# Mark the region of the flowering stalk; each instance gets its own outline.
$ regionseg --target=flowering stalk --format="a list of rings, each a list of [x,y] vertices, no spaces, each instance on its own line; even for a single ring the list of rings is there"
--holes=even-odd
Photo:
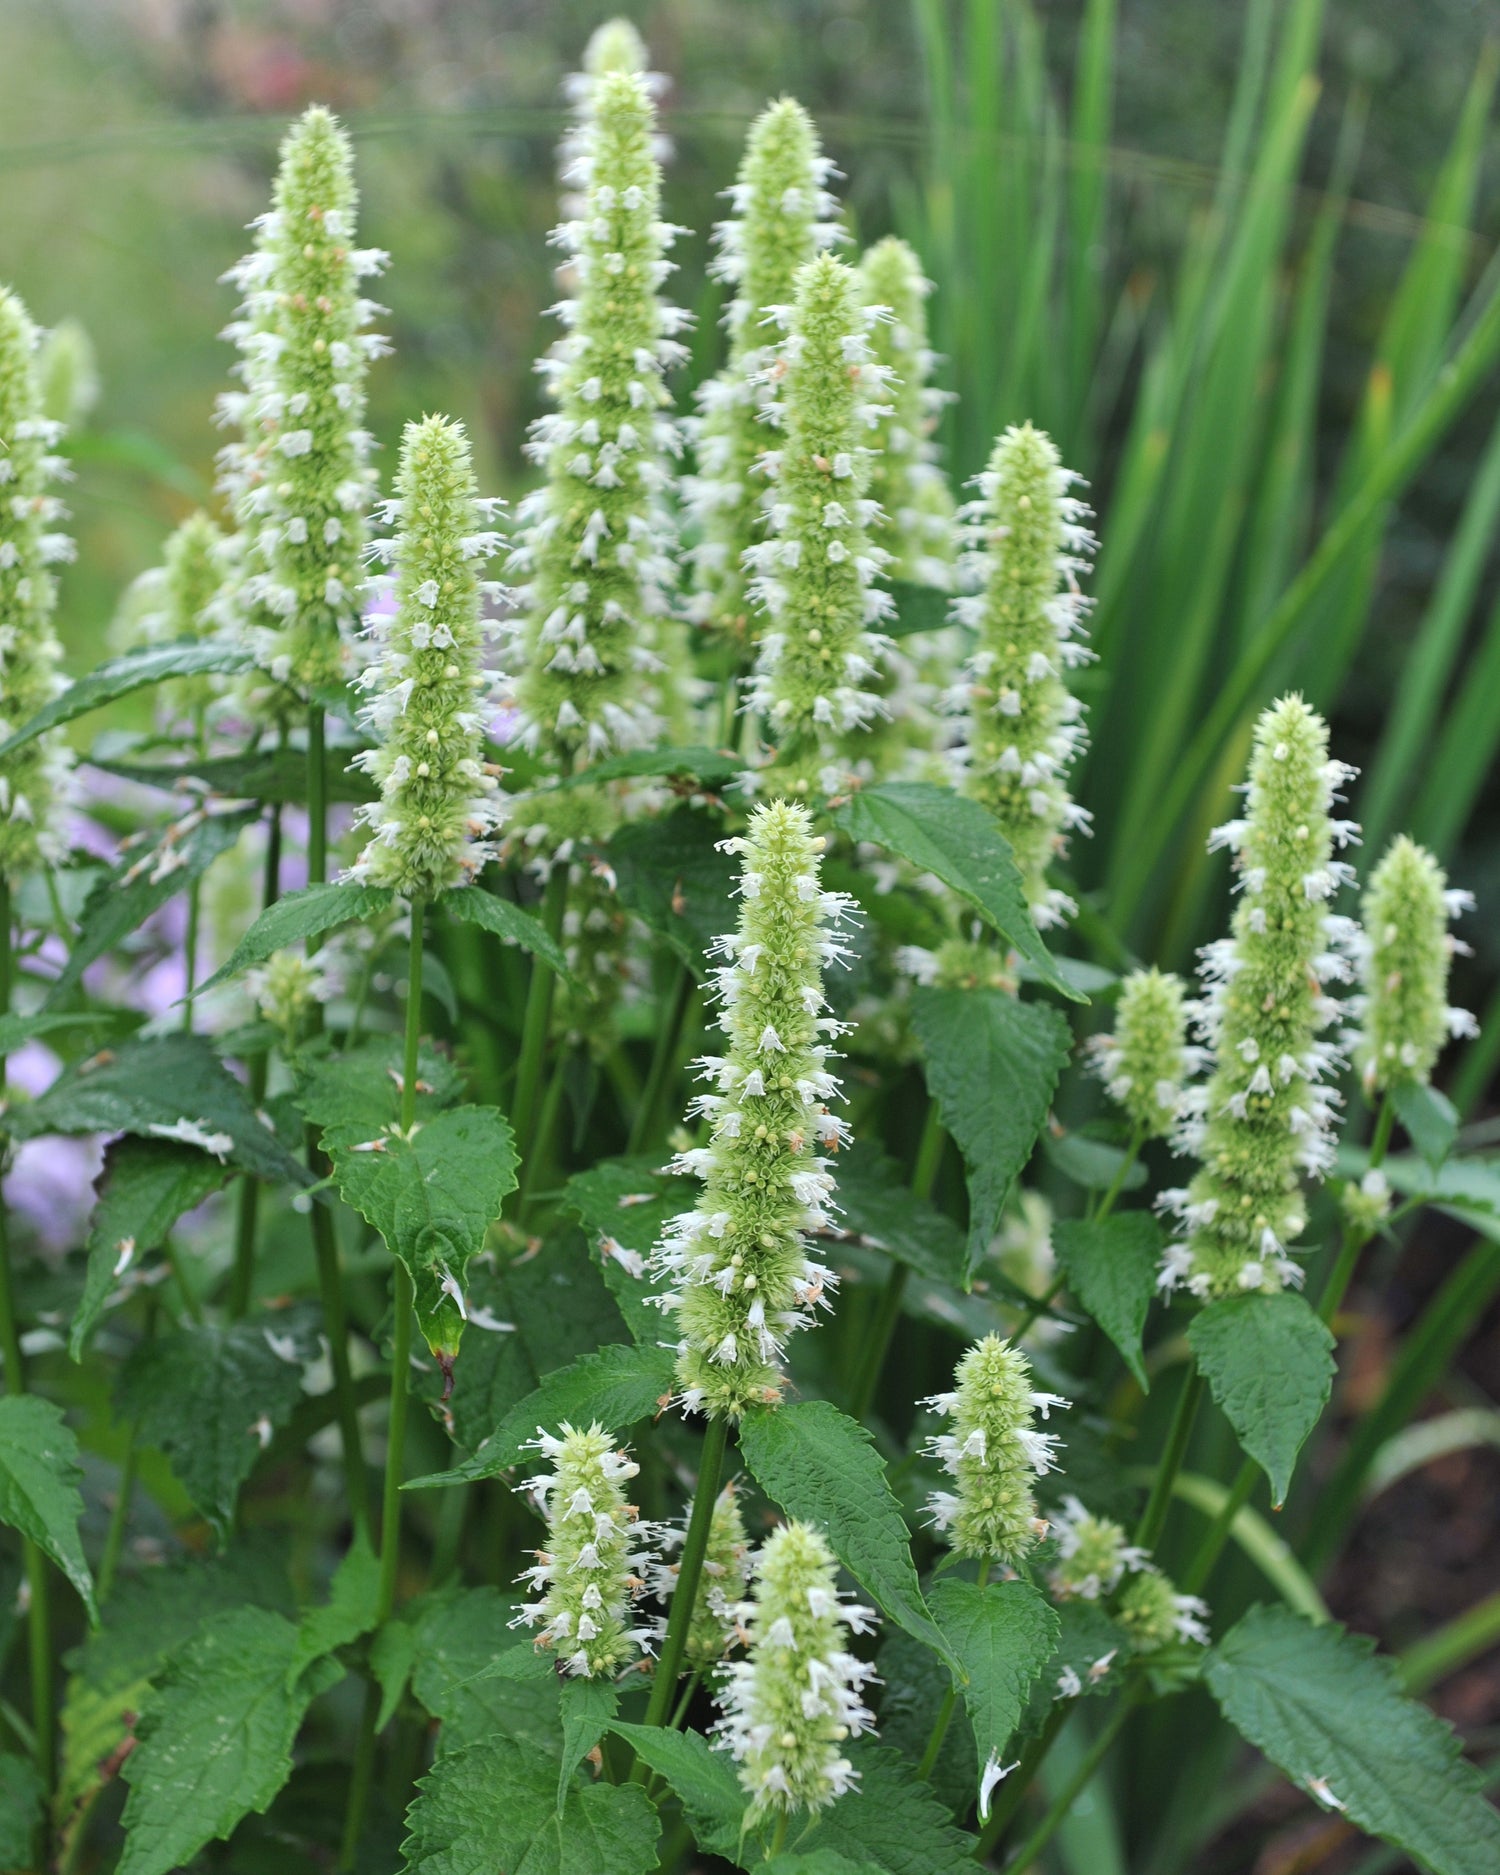
[[[1266,709],[1256,726],[1244,817],[1218,830],[1210,843],[1233,850],[1240,894],[1230,937],[1204,949],[1198,1032],[1211,1051],[1213,1070],[1207,1085],[1191,1090],[1176,1142],[1202,1164],[1187,1190],[1164,1191],[1159,1202],[1177,1218],[1182,1234],[1164,1253],[1162,1288],[1185,1287],[1202,1300],[1301,1283],[1303,1274],[1289,1252],[1306,1223],[1300,1176],[1322,1177],[1333,1163],[1336,1091],[1325,1083],[1342,1062],[1335,1045],[1319,1038],[1340,1012],[1324,985],[1347,977],[1354,926],[1327,907],[1352,872],[1332,851],[1356,837],[1354,825],[1331,817],[1339,785],[1352,771],[1328,757],[1326,724],[1294,695]]]
[[[838,205],[826,186],[834,167],[821,153],[813,122],[795,100],[782,97],[753,122],[731,198],[734,215],[716,227],[714,273],[735,288],[724,319],[730,336],[727,366],[699,389],[700,415],[695,425],[697,473],[686,488],[701,538],[693,554],[697,614],[705,624],[745,640],[752,628],[744,576],[745,554],[760,538],[765,491],[759,479],[768,438],[763,417],[773,389],[763,375],[775,356],[775,338],[769,322],[775,310],[791,304],[797,272],[841,234],[829,219]]]
[[[1065,848],[1069,830],[1087,826],[1089,816],[1069,795],[1064,776],[1084,743],[1081,706],[1068,688],[1066,673],[1090,657],[1081,640],[1085,601],[1077,585],[1093,545],[1084,504],[1067,494],[1076,477],[1063,467],[1051,439],[1028,424],[1004,431],[978,484],[981,497],[961,512],[971,531],[962,575],[978,589],[954,602],[954,618],[977,633],[961,698],[967,709],[967,742],[959,754],[963,790],[990,810],[1011,847],[1038,926],[1056,925],[1077,910],[1065,894],[1045,883],[1049,865]]]
[[[873,1730],[873,1716],[863,1703],[862,1692],[874,1670],[849,1652],[849,1634],[871,1632],[874,1610],[841,1599],[836,1586],[837,1564],[825,1538],[811,1525],[793,1521],[776,1529],[759,1552],[748,1620],[749,1658],[732,1664],[720,1699],[723,1716],[715,1730],[738,1764],[740,1783],[750,1797],[747,1826],[767,1817],[823,1809],[857,1784],[858,1774],[843,1751],[848,1738]]]
[[[1061,1511],[1053,1518],[1052,1531],[1057,1547],[1057,1558],[1048,1580],[1053,1592],[1061,1599],[1077,1598],[1097,1601],[1111,1596],[1124,1577],[1150,1567],[1150,1557],[1144,1549],[1129,1543],[1122,1525],[1088,1512],[1076,1495],[1065,1497]]]
[[[889,557],[870,540],[879,510],[867,494],[872,456],[867,439],[880,413],[888,373],[876,358],[868,336],[876,316],[862,304],[854,272],[830,256],[821,256],[799,272],[778,355],[761,375],[779,393],[763,413],[781,432],[780,446],[765,457],[770,476],[766,538],[745,555],[756,571],[749,590],[766,619],[746,700],[763,718],[789,785],[802,793],[815,784],[834,790],[845,740],[886,712],[877,687],[887,638],[869,629],[892,612],[891,598],[873,584]]]
[[[692,1604],[683,1651],[683,1661],[695,1674],[705,1672],[720,1663],[739,1635],[739,1607],[747,1591],[753,1561],[733,1479],[715,1497],[697,1591]],[[658,1599],[672,1605],[681,1585],[681,1563],[661,1560],[652,1572],[651,1586]],[[663,1532],[662,1548],[685,1546],[692,1508],[681,1529],[672,1528]]]
[[[1209,1612],[1207,1604],[1195,1595],[1179,1593],[1170,1579],[1152,1566],[1133,1575],[1121,1595],[1114,1615],[1129,1637],[1134,1652],[1148,1655],[1174,1643],[1208,1645],[1209,1633],[1206,1624]]]
[[[1203,1052],[1187,1041],[1187,1008],[1182,980],[1174,974],[1152,968],[1131,972],[1120,984],[1114,1032],[1091,1037],[1089,1048],[1095,1070],[1111,1098],[1122,1108],[1139,1140],[1166,1137],[1181,1114],[1186,1081],[1202,1062]]]
[[[1448,890],[1446,875],[1430,852],[1403,835],[1395,839],[1372,873],[1362,904],[1362,931],[1357,945],[1363,994],[1350,1003],[1361,1024],[1353,1037],[1354,1058],[1367,1094],[1404,1085],[1426,1085],[1443,1046],[1450,1036],[1473,1036],[1478,1029],[1471,1013],[1447,1005],[1448,979],[1452,955],[1464,947],[1447,932],[1448,921],[1475,904],[1471,893]]]
[[[827,1307],[833,1273],[809,1255],[807,1233],[824,1227],[834,1182],[819,1148],[836,1150],[847,1135],[847,1125],[828,1110],[840,1087],[828,1068],[828,1041],[845,1027],[825,1013],[822,968],[847,954],[834,929],[850,910],[849,898],[820,888],[822,838],[813,834],[807,809],[778,801],[755,808],[747,835],[723,843],[741,857],[741,912],[737,931],[718,940],[717,951],[729,960],[715,972],[720,1027],[729,1040],[728,1054],[703,1058],[701,1072],[717,1091],[698,1095],[689,1110],[710,1122],[710,1144],[677,1155],[672,1168],[705,1180],[697,1205],[669,1222],[651,1261],[675,1286],[657,1298],[679,1329],[677,1373],[684,1410],[737,1419],[749,1406],[777,1403],[786,1381],[780,1364],[787,1333],[809,1324],[816,1306]]]
[[[199,510],[184,520],[164,542],[161,565],[141,574],[127,591],[119,623],[129,644],[160,644],[212,636],[218,628],[217,611],[231,563],[224,536],[208,515]],[[207,676],[168,679],[157,687],[158,717],[165,728],[184,721],[192,725],[201,745],[203,719],[216,694],[214,680]]]

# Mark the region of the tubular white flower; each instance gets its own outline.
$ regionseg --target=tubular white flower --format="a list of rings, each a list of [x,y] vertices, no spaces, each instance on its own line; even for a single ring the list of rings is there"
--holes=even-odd
[[[1187,1043],[1187,1010],[1182,979],[1153,968],[1130,973],[1120,985],[1114,1033],[1097,1035],[1087,1044],[1095,1069],[1111,1098],[1119,1104],[1142,1139],[1166,1136],[1182,1112],[1185,1084],[1204,1060],[1203,1051]]]
[[[731,1479],[716,1497],[696,1598],[685,1645],[684,1661],[689,1668],[703,1673],[717,1665],[742,1636],[742,1607],[751,1575],[752,1554],[738,1502],[736,1486]],[[658,1600],[669,1604],[678,1587],[679,1563],[663,1559],[652,1572],[651,1587]],[[662,1534],[662,1550],[681,1548],[693,1508],[689,1502],[680,1524],[667,1527]]]
[[[1090,1513],[1076,1496],[1065,1497],[1062,1510],[1053,1517],[1051,1533],[1057,1543],[1057,1558],[1048,1583],[1058,1597],[1101,1600],[1111,1595],[1126,1575],[1151,1568],[1149,1552],[1130,1544],[1122,1525]]]

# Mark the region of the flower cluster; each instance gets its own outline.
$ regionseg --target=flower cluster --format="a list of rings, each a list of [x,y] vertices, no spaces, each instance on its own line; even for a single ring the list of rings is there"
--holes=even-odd
[[[487,837],[502,821],[499,782],[483,761],[484,702],[491,682],[482,664],[485,635],[478,568],[499,546],[499,535],[483,526],[495,504],[478,499],[464,427],[437,416],[406,426],[395,498],[383,512],[396,528],[393,539],[371,544],[374,555],[394,561],[396,611],[374,617],[368,629],[379,649],[359,681],[372,695],[359,714],[375,743],[354,759],[378,781],[380,798],[359,811],[373,835],[348,875],[356,881],[388,887],[412,898],[430,898],[451,885],[467,883],[492,852]]]
[[[752,1555],[733,1480],[716,1497],[683,1657],[689,1670],[704,1672],[718,1664],[742,1633],[743,1604],[751,1575]],[[651,1588],[658,1599],[668,1605],[676,1591],[680,1564],[663,1559],[652,1571]],[[691,1501],[686,1507],[681,1524],[663,1531],[662,1549],[681,1547],[692,1515]]]
[[[247,974],[247,985],[263,1018],[280,1032],[288,1046],[296,1047],[313,1012],[334,994],[334,986],[320,959],[310,959],[296,951],[285,949],[275,951],[265,963]]]
[[[663,376],[685,353],[675,336],[684,319],[659,293],[671,265],[664,256],[676,232],[659,218],[660,178],[651,90],[641,73],[615,68],[588,79],[587,104],[577,128],[569,177],[582,190],[581,212],[556,230],[576,295],[556,308],[567,331],[542,363],[558,408],[535,423],[527,450],[546,470],[546,483],[518,507],[520,531],[510,564],[525,582],[517,589],[519,657],[513,695],[522,719],[518,742],[562,766],[587,765],[614,751],[651,742],[659,722],[642,677],[680,663],[667,595],[675,581],[673,536],[664,505],[665,460],[680,447]]]
[[[758,481],[768,438],[762,416],[772,388],[762,375],[774,356],[774,336],[768,325],[775,309],[791,304],[796,273],[841,234],[830,218],[838,204],[825,185],[835,172],[821,152],[813,122],[795,99],[783,98],[764,111],[751,126],[738,178],[730,193],[734,214],[714,230],[719,251],[712,270],[735,288],[725,317],[729,333],[729,363],[699,389],[700,416],[695,426],[697,473],[687,487],[701,539],[694,551],[697,615],[707,624],[744,636],[750,628],[743,555],[759,540],[764,491]]]
[[[385,340],[365,330],[379,308],[360,294],[360,280],[381,270],[387,256],[355,246],[357,201],[349,139],[330,112],[313,106],[293,128],[282,147],[272,209],[258,221],[256,247],[228,276],[245,295],[240,315],[225,332],[240,347],[242,390],[221,398],[221,418],[239,429],[240,439],[221,453],[221,483],[241,533],[238,621],[253,636],[276,680],[305,688],[336,682],[344,675],[350,639],[357,624],[365,518],[374,478],[368,462],[371,439],[363,427],[366,365],[388,348]]]
[[[1175,1642],[1207,1645],[1210,1638],[1206,1623],[1210,1612],[1206,1603],[1196,1596],[1177,1593],[1170,1579],[1153,1567],[1134,1574],[1121,1595],[1114,1616],[1129,1637],[1135,1653],[1151,1654]]]
[[[1037,1515],[1032,1479],[1051,1470],[1058,1437],[1034,1430],[1035,1413],[1069,1405],[1061,1396],[1033,1390],[1031,1366],[1024,1353],[992,1333],[973,1345],[957,1364],[954,1389],[921,1402],[952,1421],[950,1431],[931,1437],[924,1448],[956,1482],[954,1490],[934,1493],[928,1503],[933,1526],[948,1533],[952,1548],[958,1556],[986,1558],[1011,1567],[1029,1552],[1047,1526]]]
[[[1354,925],[1328,908],[1353,871],[1332,852],[1357,836],[1353,823],[1332,818],[1340,783],[1353,772],[1328,756],[1327,725],[1300,697],[1291,695],[1266,710],[1256,725],[1244,817],[1217,830],[1210,843],[1233,850],[1240,898],[1229,937],[1204,948],[1201,973],[1206,989],[1196,1009],[1200,1039],[1210,1047],[1213,1070],[1207,1084],[1188,1090],[1175,1144],[1202,1162],[1188,1189],[1164,1192],[1158,1202],[1175,1214],[1182,1234],[1166,1251],[1161,1282],[1168,1289],[1181,1285],[1205,1300],[1248,1290],[1275,1290],[1303,1279],[1289,1252],[1307,1221],[1300,1177],[1321,1178],[1333,1164],[1336,1091],[1326,1083],[1342,1063],[1334,1043],[1320,1038],[1340,1012],[1325,986],[1348,977]]]
[[[765,456],[770,476],[767,537],[745,554],[756,572],[749,589],[767,618],[748,695],[749,707],[759,711],[789,773],[803,786],[824,770],[850,732],[866,728],[886,709],[877,689],[886,637],[869,629],[892,612],[890,596],[873,584],[889,557],[870,540],[880,510],[867,494],[871,453],[867,439],[880,415],[888,372],[876,358],[868,333],[877,316],[862,303],[855,273],[831,256],[820,256],[799,273],[781,347],[762,378],[779,393],[764,412],[781,430],[779,446]]]
[[[1447,1005],[1448,976],[1452,955],[1462,947],[1447,930],[1448,921],[1474,905],[1470,893],[1448,889],[1446,876],[1433,855],[1403,835],[1395,839],[1371,875],[1362,903],[1362,930],[1358,944],[1363,996],[1351,1000],[1351,1011],[1361,1018],[1353,1055],[1368,1093],[1406,1083],[1427,1083],[1442,1047],[1450,1036],[1472,1035],[1478,1031],[1471,1013]]]
[[[53,453],[63,427],[43,414],[37,371],[38,332],[21,301],[10,290],[0,289],[0,738],[12,734],[68,687],[60,672],[61,649],[52,626],[57,594],[52,565],[72,557],[72,541],[56,530],[65,510],[48,488],[63,472],[62,460]],[[41,862],[60,859],[64,845],[60,819],[69,790],[72,757],[61,731],[53,731],[32,741],[0,764],[0,879],[12,884]]]
[[[584,1432],[564,1423],[555,1437],[540,1428],[532,1446],[555,1467],[525,1482],[524,1487],[548,1523],[546,1548],[536,1552],[536,1563],[518,1578],[541,1597],[522,1606],[512,1625],[539,1626],[535,1645],[556,1649],[561,1670],[577,1677],[612,1677],[635,1661],[654,1636],[650,1626],[631,1626],[633,1605],[644,1590],[652,1532],[626,1500],[624,1486],[640,1469],[596,1422]]]
[[[824,1536],[810,1525],[793,1521],[772,1532],[757,1557],[752,1605],[748,1608],[749,1656],[732,1664],[720,1697],[724,1715],[716,1730],[738,1764],[741,1784],[751,1798],[746,1820],[752,1823],[766,1814],[825,1808],[855,1785],[857,1774],[844,1751],[848,1739],[873,1729],[873,1717],[861,1699],[874,1670],[848,1651],[849,1634],[870,1632],[875,1611],[840,1599],[836,1584],[836,1562]]]
[[[117,628],[131,644],[158,644],[214,636],[218,623],[216,615],[232,561],[224,535],[208,515],[199,510],[183,521],[165,541],[161,565],[140,575],[128,589]],[[198,725],[219,692],[219,686],[210,675],[170,679],[159,687],[159,716],[165,725],[186,721]]]
[[[1057,1547],[1057,1558],[1048,1580],[1051,1588],[1058,1597],[1098,1600],[1111,1596],[1125,1575],[1151,1568],[1148,1552],[1130,1544],[1120,1523],[1091,1514],[1076,1496],[1069,1495],[1053,1520],[1052,1531]]]
[[[827,1044],[844,1026],[826,1013],[822,968],[848,955],[834,929],[853,905],[845,895],[821,889],[822,838],[813,834],[807,809],[777,801],[755,808],[747,835],[724,843],[741,857],[741,911],[737,930],[719,940],[717,949],[729,961],[716,971],[720,1027],[730,1041],[727,1055],[706,1057],[697,1065],[716,1091],[698,1095],[691,1110],[710,1121],[710,1143],[678,1155],[673,1169],[701,1177],[705,1187],[694,1208],[669,1222],[652,1260],[675,1286],[658,1298],[680,1331],[678,1375],[686,1410],[738,1417],[748,1406],[779,1401],[784,1381],[780,1363],[786,1333],[809,1323],[816,1304],[827,1305],[834,1274],[810,1256],[806,1233],[824,1228],[834,1183],[821,1150],[837,1150],[848,1129],[828,1108],[840,1095]]]
[[[1202,1051],[1188,1042],[1185,986],[1177,975],[1152,968],[1134,971],[1121,982],[1113,1034],[1096,1036],[1088,1043],[1094,1066],[1111,1098],[1120,1105],[1141,1140],[1167,1136],[1181,1113],[1186,1082],[1202,1063]]]
[[[1067,491],[1077,478],[1063,467],[1052,439],[1028,424],[1005,430],[977,482],[981,497],[961,512],[969,530],[962,572],[966,584],[977,587],[955,600],[954,618],[977,634],[965,681],[955,700],[967,711],[966,745],[957,752],[964,791],[990,809],[1010,844],[1038,925],[1057,924],[1076,910],[1066,895],[1046,883],[1047,870],[1073,828],[1086,827],[1090,816],[1072,800],[1064,779],[1084,740],[1080,704],[1067,685],[1066,673],[1088,659],[1081,624],[1086,602],[1077,585],[1094,543],[1084,523],[1089,510]]]

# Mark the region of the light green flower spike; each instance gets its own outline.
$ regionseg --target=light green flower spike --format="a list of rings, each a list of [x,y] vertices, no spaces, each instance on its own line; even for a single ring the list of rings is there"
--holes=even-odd
[[[450,886],[467,884],[492,852],[488,837],[503,820],[499,783],[483,761],[484,709],[491,683],[482,663],[488,624],[481,619],[480,565],[500,547],[500,537],[484,525],[497,504],[479,500],[464,427],[439,416],[406,426],[395,497],[382,511],[396,533],[373,550],[395,563],[394,614],[374,614],[369,630],[379,650],[359,681],[371,695],[359,718],[375,740],[354,760],[378,782],[380,798],[359,811],[373,835],[348,875],[358,882],[389,887],[411,898],[429,899]]]
[[[555,1437],[541,1428],[531,1445],[555,1467],[522,1485],[548,1523],[546,1547],[536,1552],[536,1563],[519,1576],[540,1598],[522,1606],[512,1625],[539,1626],[534,1645],[555,1649],[560,1670],[571,1676],[612,1678],[636,1661],[653,1634],[649,1626],[631,1626],[634,1605],[643,1590],[653,1528],[638,1522],[636,1508],[627,1502],[624,1487],[640,1468],[597,1422],[584,1432],[564,1423]]]
[[[1176,1216],[1181,1235],[1165,1252],[1161,1286],[1185,1287],[1202,1300],[1299,1284],[1303,1274],[1289,1252],[1307,1222],[1300,1178],[1322,1178],[1333,1165],[1337,1091],[1325,1084],[1343,1063],[1335,1045],[1319,1038],[1341,1011],[1325,986],[1348,978],[1355,926],[1327,908],[1353,871],[1332,852],[1356,836],[1354,824],[1331,818],[1340,783],[1354,772],[1328,756],[1327,726],[1299,697],[1291,695],[1265,710],[1255,728],[1245,815],[1215,831],[1209,845],[1232,849],[1240,898],[1229,937],[1204,948],[1198,1030],[1214,1064],[1207,1084],[1188,1090],[1175,1144],[1202,1164],[1187,1190],[1163,1192],[1158,1202]]]
[[[763,455],[772,441],[762,415],[774,388],[760,376],[773,359],[778,338],[772,315],[792,302],[796,275],[821,249],[843,237],[831,220],[838,203],[825,186],[835,172],[820,150],[815,127],[800,103],[785,97],[768,107],[752,124],[736,182],[729,192],[734,214],[714,230],[719,252],[711,270],[735,289],[724,319],[729,333],[729,363],[699,389],[700,414],[695,426],[697,474],[685,486],[701,538],[693,553],[696,589],[695,612],[702,622],[745,639],[753,627],[745,580],[745,552],[761,539],[764,502]]]
[[[723,843],[741,857],[739,929],[716,942],[727,962],[716,973],[720,1028],[728,1038],[728,1054],[705,1057],[697,1066],[717,1091],[697,1096],[689,1112],[710,1120],[710,1143],[678,1154],[673,1169],[702,1178],[706,1186],[695,1207],[670,1221],[651,1261],[675,1286],[658,1298],[680,1332],[677,1372],[684,1410],[737,1418],[748,1406],[776,1403],[785,1383],[780,1364],[786,1334],[809,1323],[836,1278],[809,1255],[808,1234],[824,1228],[833,1181],[821,1149],[836,1151],[848,1132],[828,1108],[840,1095],[827,1044],[845,1027],[826,1013],[822,969],[849,954],[834,932],[853,906],[846,895],[821,889],[822,836],[815,836],[807,809],[777,801],[754,809],[747,834]]]
[[[732,1664],[719,1700],[724,1714],[717,1727],[739,1767],[740,1783],[751,1799],[746,1820],[752,1825],[768,1814],[821,1810],[856,1785],[858,1774],[844,1752],[848,1739],[873,1730],[873,1716],[863,1704],[862,1692],[875,1670],[849,1652],[849,1634],[870,1632],[874,1610],[841,1600],[836,1586],[837,1564],[825,1538],[809,1524],[792,1522],[774,1530],[759,1553],[749,1620],[750,1657]]]
[[[1095,1069],[1111,1097],[1122,1109],[1142,1140],[1169,1135],[1181,1111],[1186,1082],[1202,1061],[1202,1051],[1187,1042],[1188,1015],[1183,983],[1178,976],[1151,968],[1129,973],[1120,986],[1113,1034],[1094,1036],[1088,1044]]]
[[[66,511],[49,489],[64,467],[54,451],[63,427],[43,414],[37,368],[38,332],[18,296],[0,287],[0,737],[16,731],[68,687],[60,671],[61,649],[53,627],[57,585],[51,567],[72,557],[72,542],[56,528]],[[0,764],[0,879],[11,885],[43,863],[56,863],[66,849],[62,820],[69,798],[72,757],[63,733],[54,731],[34,740]]]
[[[85,421],[97,402],[101,389],[95,347],[86,328],[76,319],[64,318],[42,336],[38,357],[40,392],[44,415],[71,428]]]
[[[273,953],[264,965],[248,973],[247,984],[261,1015],[279,1031],[289,1045],[294,1046],[300,1041],[310,1016],[333,993],[332,986],[319,960],[308,959],[299,952],[283,949]]]
[[[580,215],[557,230],[577,295],[558,309],[567,331],[543,363],[558,409],[535,423],[527,452],[546,467],[546,484],[519,505],[520,534],[510,564],[521,573],[518,669],[513,694],[522,718],[519,744],[563,768],[583,767],[619,750],[651,743],[659,725],[649,677],[663,669],[662,645],[670,627],[668,594],[675,582],[674,542],[663,499],[667,460],[680,446],[663,375],[686,354],[674,335],[683,319],[659,294],[671,266],[664,255],[676,231],[659,219],[660,171],[654,148],[655,115],[648,86],[639,73],[615,70],[594,79],[579,129],[571,178],[584,192]]]
[[[1350,1002],[1360,1021],[1353,1055],[1368,1093],[1406,1084],[1426,1084],[1447,1038],[1478,1033],[1472,1014],[1447,1005],[1450,959],[1459,945],[1447,930],[1449,919],[1474,906],[1469,892],[1448,890],[1445,873],[1430,852],[1403,835],[1394,840],[1370,877],[1362,907],[1363,930],[1358,945],[1364,995]]]
[[[1150,1568],[1150,1559],[1147,1551],[1130,1544],[1122,1526],[1110,1519],[1093,1516],[1075,1495],[1064,1499],[1062,1510],[1053,1518],[1051,1532],[1057,1544],[1057,1560],[1048,1579],[1051,1589],[1062,1599],[1100,1600],[1111,1595],[1126,1574]]]
[[[934,1492],[928,1506],[933,1527],[946,1532],[955,1555],[988,1559],[1012,1567],[1032,1549],[1047,1526],[1037,1516],[1032,1479],[1052,1469],[1057,1436],[1034,1430],[1035,1414],[1070,1404],[1059,1396],[1033,1390],[1031,1365],[1024,1354],[993,1333],[973,1345],[958,1362],[954,1390],[921,1402],[951,1420],[950,1431],[931,1437],[925,1449],[955,1479],[955,1490]]]
[[[230,568],[229,548],[219,528],[200,510],[181,523],[164,544],[162,564],[143,573],[128,587],[111,634],[122,650],[137,644],[161,644],[214,637],[218,630],[218,609]],[[157,689],[158,718],[165,724],[199,721],[221,691],[221,684],[209,675],[168,680]]]
[[[227,330],[242,351],[244,391],[221,398],[221,415],[239,428],[242,440],[221,454],[221,482],[243,537],[239,614],[277,680],[303,689],[342,680],[357,619],[366,512],[374,480],[368,459],[371,439],[363,427],[366,364],[388,346],[365,329],[378,308],[360,294],[359,280],[382,269],[386,255],[355,246],[357,201],[349,139],[330,112],[314,106],[303,115],[283,143],[272,208],[258,223],[256,248],[228,275],[245,293],[240,317]]]
[[[1012,849],[1038,926],[1057,925],[1075,912],[1071,899],[1046,883],[1047,870],[1073,828],[1086,827],[1090,816],[1071,799],[1064,777],[1084,743],[1081,706],[1068,688],[1066,673],[1090,657],[1081,640],[1085,601],[1077,586],[1094,542],[1085,525],[1087,507],[1066,492],[1077,478],[1062,465],[1052,439],[1028,424],[1003,432],[979,481],[980,498],[961,513],[970,530],[963,582],[978,588],[955,601],[954,618],[977,634],[962,699],[967,709],[966,745],[959,753],[963,791],[990,809]]]
[[[733,1480],[722,1488],[715,1502],[702,1569],[685,1646],[685,1663],[690,1669],[704,1673],[718,1665],[743,1633],[744,1601],[751,1573],[752,1556]],[[663,1560],[652,1575],[652,1589],[659,1601],[669,1603],[677,1588],[679,1563]],[[680,1525],[671,1527],[663,1535],[663,1548],[681,1548],[693,1507],[689,1502]]]
[[[1169,1578],[1152,1567],[1132,1577],[1122,1593],[1114,1617],[1129,1636],[1134,1652],[1149,1655],[1175,1643],[1207,1645],[1210,1638],[1206,1623],[1210,1612],[1206,1603],[1196,1596],[1179,1594]]]

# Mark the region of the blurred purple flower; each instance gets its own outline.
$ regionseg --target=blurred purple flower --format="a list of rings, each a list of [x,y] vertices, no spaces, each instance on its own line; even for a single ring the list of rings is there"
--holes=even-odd
[[[94,1200],[93,1183],[103,1163],[103,1138],[50,1136],[23,1142],[16,1151],[5,1185],[5,1199],[14,1215],[24,1221],[42,1248],[60,1253],[83,1241]],[[60,1058],[34,1039],[22,1045],[6,1061],[7,1084],[33,1098],[45,1092],[62,1068]]]

